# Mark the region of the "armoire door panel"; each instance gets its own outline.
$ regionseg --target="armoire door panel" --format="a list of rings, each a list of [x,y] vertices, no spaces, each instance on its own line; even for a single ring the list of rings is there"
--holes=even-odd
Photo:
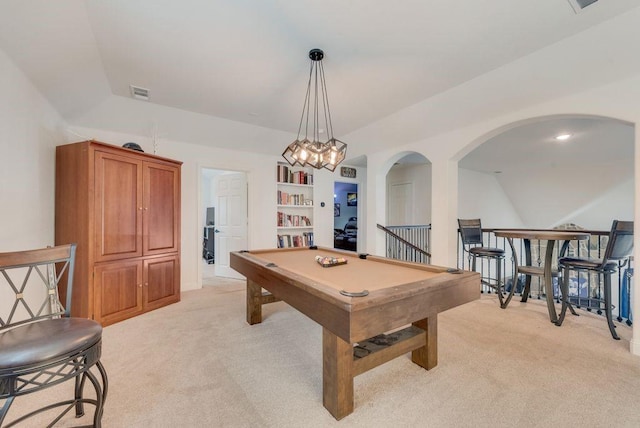
[[[97,152],[95,159],[95,225],[96,261],[100,262],[131,257],[142,256],[142,163],[138,160],[103,152]]]
[[[180,272],[179,265],[179,259],[178,255],[148,259],[144,261],[144,292],[143,297],[145,310],[151,310],[179,300],[179,276]]]
[[[98,265],[94,268],[95,309],[95,318],[105,325],[131,317],[141,313],[143,309],[142,288],[143,272],[142,274],[143,265],[142,261],[122,261]]]
[[[144,171],[143,246],[143,255],[150,255],[178,251],[179,241],[179,210],[180,178],[179,169],[174,166],[154,163],[144,162]]]

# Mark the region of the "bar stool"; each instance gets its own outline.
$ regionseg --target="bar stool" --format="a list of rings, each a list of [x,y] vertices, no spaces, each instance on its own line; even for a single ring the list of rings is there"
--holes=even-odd
[[[59,413],[48,426],[53,426],[67,414],[79,417],[84,415],[85,403],[95,408],[91,427],[100,428],[108,387],[107,374],[101,362],[102,326],[93,320],[69,316],[70,312],[76,243],[49,248],[5,253],[0,253],[0,285],[7,287],[6,294],[16,298],[11,304],[1,305],[0,320],[0,403],[4,403],[0,409],[0,427],[23,426],[23,421],[42,412],[58,408]],[[34,393],[67,381],[75,383],[73,396],[48,405],[47,394],[37,394],[43,402],[40,407],[6,424],[6,417],[15,398]],[[64,307],[58,295],[58,284],[66,276],[66,303]],[[84,396],[86,383],[92,384],[95,395]]]
[[[612,313],[613,306],[611,296],[612,292],[611,285],[611,276],[618,268],[618,263],[623,262],[622,267],[626,264],[633,251],[633,237],[634,223],[630,221],[622,221],[614,220],[609,235],[609,239],[602,259],[593,259],[569,257],[563,257],[559,259],[558,264],[563,273],[562,290],[562,309],[556,325],[560,326],[564,320],[567,308],[571,310],[573,314],[577,315],[573,309],[569,295],[569,281],[570,271],[585,272],[592,272],[596,274],[599,282],[603,278],[603,296],[588,297],[588,308],[604,310],[611,335],[616,340],[620,340],[615,330]]]
[[[481,219],[458,219],[459,229],[463,245],[463,252],[467,253],[472,270],[476,271],[476,262],[478,258],[486,260],[490,263],[495,261],[495,277],[490,277],[490,267],[488,274],[482,276],[481,283],[486,286],[495,290],[498,296],[501,308],[505,309],[510,301],[516,288],[516,284],[512,284],[511,290],[507,293],[504,288],[505,283],[502,277],[502,263],[505,257],[505,252],[503,249],[483,246]]]

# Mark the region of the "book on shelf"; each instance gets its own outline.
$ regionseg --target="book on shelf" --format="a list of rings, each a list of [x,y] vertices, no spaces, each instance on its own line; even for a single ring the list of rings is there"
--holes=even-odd
[[[313,185],[313,174],[309,172],[301,171],[303,170],[293,171],[286,165],[278,164],[277,169],[277,181],[280,183],[298,184]]]
[[[300,215],[293,215],[278,211],[277,214],[277,227],[311,227],[311,221],[308,216]]]
[[[277,234],[277,244],[278,248],[304,247],[308,247],[313,245],[313,232],[307,232],[300,234],[296,235],[286,234]]]
[[[308,199],[304,194],[292,194],[279,190],[277,193],[277,203],[280,205],[285,205],[308,206],[312,206],[312,199]]]

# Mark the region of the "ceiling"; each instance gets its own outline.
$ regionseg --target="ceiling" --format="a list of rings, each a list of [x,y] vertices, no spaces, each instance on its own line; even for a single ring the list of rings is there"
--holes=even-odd
[[[119,105],[134,103],[139,115],[168,109],[184,123],[212,118],[253,125],[274,133],[280,142],[279,133],[296,133],[308,79],[309,49],[322,48],[335,135],[340,138],[442,93],[638,7],[638,0],[600,0],[577,14],[567,0],[479,0],[462,2],[454,0],[405,0],[399,3],[367,0],[136,0],[69,0],[52,2],[48,0],[1,0],[0,5],[0,46],[69,123],[126,132],[149,133],[149,124],[136,124],[130,113],[118,115]],[[232,141],[214,141],[198,133],[198,126],[173,127],[158,118],[154,126],[173,140],[250,149]],[[131,100],[130,84],[150,89],[150,101]],[[273,149],[254,142],[262,135],[256,132],[242,135],[259,151]],[[397,135],[398,144],[414,137]]]
[[[583,168],[595,162],[608,165],[632,166],[634,162],[634,127],[630,124],[611,119],[587,117],[556,117],[558,118],[541,119],[506,131],[490,139],[460,160],[459,167],[489,174],[518,173],[509,177],[517,176],[531,170],[543,170],[554,165],[561,165],[567,168]],[[570,134],[570,139],[560,142],[555,137],[562,134]]]

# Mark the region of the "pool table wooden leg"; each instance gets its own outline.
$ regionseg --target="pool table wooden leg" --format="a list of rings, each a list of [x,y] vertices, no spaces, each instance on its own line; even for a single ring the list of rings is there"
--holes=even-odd
[[[338,421],[353,412],[354,406],[353,363],[353,345],[346,342],[325,328],[323,328],[323,405]]]
[[[436,366],[437,364],[437,314],[435,313],[428,317],[413,323],[413,325],[422,329],[426,332],[426,336],[425,345],[412,351],[412,361],[417,364],[426,369],[429,370]]]
[[[251,325],[263,322],[262,321],[262,289],[260,285],[249,279],[247,279],[246,308],[246,318],[247,322]]]

